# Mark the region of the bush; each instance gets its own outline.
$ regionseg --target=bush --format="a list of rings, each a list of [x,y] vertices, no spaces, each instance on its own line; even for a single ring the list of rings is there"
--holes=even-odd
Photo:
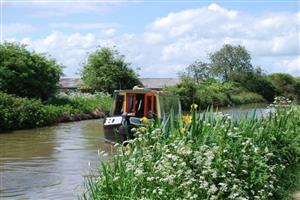
[[[64,108],[66,109],[70,109],[67,111],[73,114],[76,113],[88,113],[92,112],[96,110],[100,110],[103,112],[107,113],[109,112],[111,107],[112,99],[109,94],[103,93],[99,93],[91,94],[85,93],[75,92],[69,94],[61,93],[50,99],[47,103],[50,104],[60,106],[69,106],[69,108]]]
[[[250,92],[240,92],[242,93],[230,95],[230,98],[233,103],[233,104],[237,105],[253,103],[260,103],[265,101],[264,98],[260,95],[256,93]]]
[[[0,131],[31,128],[39,127],[53,124],[59,122],[64,122],[81,120],[85,119],[100,118],[104,116],[103,110],[108,114],[112,100],[110,96],[101,93],[93,95],[76,93],[71,95],[61,94],[57,97],[52,99],[45,105],[40,100],[24,98],[19,97],[0,92]]]
[[[98,176],[86,180],[87,192],[82,198],[87,199],[212,199],[231,199],[235,200],[254,199],[288,199],[291,192],[299,182],[298,172],[300,151],[299,145],[300,141],[300,108],[293,107],[289,109],[275,113],[264,119],[241,119],[238,123],[228,116],[220,114],[216,115],[209,113],[199,115],[193,112],[191,116],[183,116],[178,118],[171,116],[162,126],[146,124],[136,132],[136,138],[130,141],[126,147],[120,146],[117,153],[109,163],[103,163]]]
[[[28,51],[25,45],[21,45],[14,43],[5,43],[0,45],[0,91],[11,94],[15,94],[21,97],[36,98],[40,98],[43,100],[45,100],[56,92],[59,80],[62,73],[62,69],[60,65],[58,65],[54,59],[50,59],[43,55]]]
[[[242,104],[263,102],[266,100],[262,96],[254,92],[250,92],[246,89],[240,86],[238,83],[230,82],[221,83],[211,79],[204,82],[199,85],[195,85],[192,79],[185,78],[177,87],[171,87],[166,89],[180,96],[181,103],[184,110],[189,110],[192,103],[199,104],[200,108],[205,109],[210,106],[219,107],[223,107],[231,105],[238,105]]]
[[[279,73],[275,73],[268,76],[268,80],[271,82],[276,89],[277,95],[279,95],[284,96],[288,98],[296,101],[300,101],[300,83],[296,81],[298,80],[292,76],[288,74]]]
[[[35,100],[24,98],[17,97],[13,95],[10,95],[0,92],[0,131],[25,128],[31,128],[48,125],[49,124],[55,123],[59,115],[59,111],[50,106],[44,106],[40,100]]]

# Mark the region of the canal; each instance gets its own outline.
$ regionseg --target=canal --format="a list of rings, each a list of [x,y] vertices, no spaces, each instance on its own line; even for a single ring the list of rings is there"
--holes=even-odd
[[[0,134],[0,200],[23,199],[62,199],[66,200],[71,199],[77,199],[78,195],[81,195],[84,190],[83,185],[84,177],[88,175],[91,171],[95,171],[100,162],[107,160],[113,151],[113,147],[109,144],[104,142],[103,129],[102,124],[104,120],[90,120],[70,123],[64,123],[54,126],[28,130],[23,130],[4,133]],[[252,115],[255,109],[257,116],[264,115],[270,111],[265,105],[250,105],[241,107],[221,109],[220,111],[233,115],[234,119],[238,117],[238,113],[242,115]],[[108,152],[108,157],[104,157],[98,152],[103,151]]]

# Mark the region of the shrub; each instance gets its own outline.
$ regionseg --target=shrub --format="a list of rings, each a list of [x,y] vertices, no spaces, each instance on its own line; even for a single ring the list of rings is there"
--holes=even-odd
[[[14,43],[5,43],[0,45],[0,91],[5,92],[11,94],[15,94],[18,96],[32,98],[40,98],[43,100],[45,100],[56,92],[57,88],[57,84],[59,80],[62,73],[62,69],[60,65],[53,59],[49,59],[44,55],[33,52],[28,51],[25,45],[22,45]]]
[[[233,103],[233,104],[238,105],[243,104],[256,103],[260,103],[265,101],[263,97],[260,95],[256,93],[250,92],[240,92],[242,93],[230,95],[230,98]]]
[[[52,98],[46,103],[59,106],[70,106],[65,108],[63,108],[69,110],[67,111],[73,114],[76,113],[88,113],[92,112],[96,110],[100,110],[103,112],[108,113],[110,110],[112,99],[109,94],[103,93],[97,93],[93,94],[85,93],[76,92],[68,94],[62,93],[60,93],[53,98]]]
[[[0,92],[0,131],[31,128],[39,127],[53,124],[59,122],[75,121],[85,119],[99,118],[104,116],[103,111],[108,112],[111,105],[112,98],[108,95],[99,93],[94,95],[77,93],[69,95],[61,94],[59,96],[48,101],[48,104],[43,104],[40,100],[24,98],[19,97]]]
[[[288,74],[279,73],[275,73],[268,76],[269,81],[271,82],[276,89],[277,93],[277,95],[281,95],[293,100],[298,101],[300,101],[300,83],[296,81],[298,80],[292,76]]]
[[[0,92],[0,131],[6,130],[26,128],[32,128],[40,126],[44,126],[56,122],[59,115],[59,111],[50,106],[44,106],[40,100],[34,100],[26,98],[22,98]]]

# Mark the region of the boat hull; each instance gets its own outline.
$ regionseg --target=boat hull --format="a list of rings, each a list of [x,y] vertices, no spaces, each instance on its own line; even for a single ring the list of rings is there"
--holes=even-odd
[[[129,139],[133,139],[133,136],[130,130],[131,128],[127,126],[121,125],[113,125],[109,126],[104,126],[104,138],[106,142],[113,143],[122,143],[127,140]]]

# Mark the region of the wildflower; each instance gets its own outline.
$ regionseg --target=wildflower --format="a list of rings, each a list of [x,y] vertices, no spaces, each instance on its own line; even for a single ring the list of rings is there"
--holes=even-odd
[[[147,132],[147,128],[143,127],[139,128],[139,131],[142,133],[146,133]]]
[[[143,116],[140,120],[143,124],[147,124],[148,122],[148,118],[144,117]]]
[[[180,127],[180,133],[183,134],[184,134],[186,130],[183,126],[181,129]]]
[[[183,117],[182,115],[182,119],[183,123],[189,125],[187,124],[191,124],[192,120],[192,116],[188,115],[184,115]]]
[[[197,104],[193,103],[191,106],[191,110],[196,110],[198,106]]]

